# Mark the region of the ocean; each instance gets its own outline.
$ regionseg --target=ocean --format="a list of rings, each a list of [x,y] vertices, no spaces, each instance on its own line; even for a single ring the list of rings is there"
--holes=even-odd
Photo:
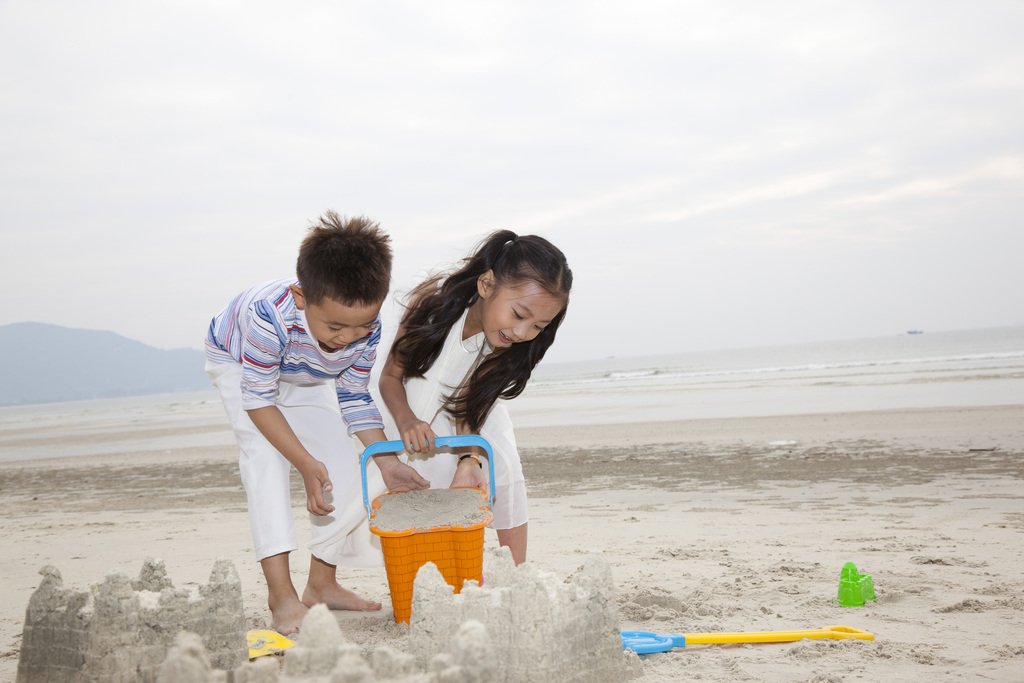
[[[525,393],[508,405],[515,424],[520,427],[805,414],[911,408],[1024,404],[1024,326],[913,334],[779,346],[546,364],[539,366]],[[0,408],[0,461],[233,445],[216,392],[202,392]]]
[[[534,426],[590,423],[597,414],[606,422],[657,421],[675,419],[786,415],[928,407],[1024,404],[1024,326],[912,334],[778,346],[562,363],[539,367],[523,396],[509,405],[517,424]]]

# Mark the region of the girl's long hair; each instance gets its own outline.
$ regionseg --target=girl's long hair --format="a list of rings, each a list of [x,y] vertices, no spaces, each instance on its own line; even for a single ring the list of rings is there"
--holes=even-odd
[[[446,397],[445,410],[457,420],[464,420],[472,432],[478,432],[498,398],[510,399],[522,394],[534,368],[554,341],[559,326],[564,318],[572,285],[572,273],[562,252],[547,240],[537,236],[517,236],[513,231],[499,230],[486,237],[474,253],[461,261],[461,267],[438,284],[440,278],[430,279],[416,287],[410,295],[410,305],[401,319],[406,333],[394,343],[392,350],[404,369],[404,377],[423,377],[438,358],[450,329],[478,298],[477,279],[489,270],[493,272],[497,287],[515,286],[525,281],[533,281],[554,296],[562,297],[565,302],[562,309],[533,340],[497,349],[480,363],[471,376],[465,391]]]

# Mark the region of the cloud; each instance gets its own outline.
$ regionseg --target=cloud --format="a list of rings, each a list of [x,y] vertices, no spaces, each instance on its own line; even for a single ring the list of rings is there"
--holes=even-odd
[[[546,234],[566,251],[578,278],[572,313],[559,343],[567,357],[619,355],[881,333],[918,311],[916,326],[934,329],[1021,322],[998,295],[1024,286],[1014,255],[1020,253],[1023,49],[1018,38],[1024,12],[1014,4],[753,2],[519,3],[125,2],[70,3],[42,0],[0,3],[0,60],[16,67],[0,71],[0,223],[0,285],[10,290],[31,282],[34,296],[5,306],[0,323],[34,320],[113,330],[160,347],[195,346],[207,319],[243,286],[289,273],[306,224],[327,208],[380,219],[396,240],[396,287],[408,283],[438,262],[452,263],[496,227]],[[606,330],[611,315],[625,315],[626,331]]]

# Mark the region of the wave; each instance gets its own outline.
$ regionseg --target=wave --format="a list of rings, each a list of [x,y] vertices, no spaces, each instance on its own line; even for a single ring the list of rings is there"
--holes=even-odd
[[[824,362],[755,367],[711,368],[704,369],[671,367],[622,370],[596,371],[592,368],[574,373],[560,373],[534,379],[531,383],[537,386],[549,386],[573,384],[602,384],[633,381],[687,379],[725,376],[800,373],[798,372],[840,370],[957,363],[967,363],[1024,358],[1024,351],[1017,351],[925,357]]]
[[[614,372],[610,372],[608,375],[608,379],[616,380],[629,379],[633,379],[639,377],[645,377],[659,374],[659,370],[653,370],[622,371]]]

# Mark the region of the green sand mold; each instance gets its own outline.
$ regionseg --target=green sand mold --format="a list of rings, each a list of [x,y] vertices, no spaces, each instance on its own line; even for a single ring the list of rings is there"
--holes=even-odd
[[[848,562],[842,567],[838,590],[837,599],[840,605],[848,607],[863,606],[867,600],[875,600],[875,595],[872,576],[858,573],[857,568],[853,562]]]

